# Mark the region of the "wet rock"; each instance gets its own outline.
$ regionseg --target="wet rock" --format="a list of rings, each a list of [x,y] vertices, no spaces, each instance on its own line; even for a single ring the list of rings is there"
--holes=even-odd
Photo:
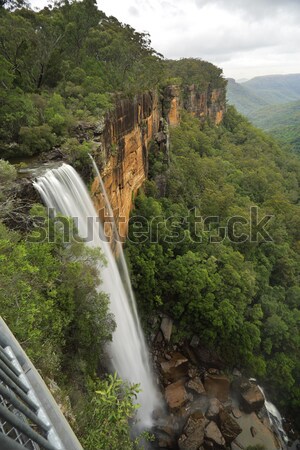
[[[263,407],[265,399],[262,393],[258,387],[259,386],[251,385],[248,389],[242,392],[241,393],[242,403],[243,409],[247,412],[258,411]]]
[[[174,439],[170,436],[162,432],[159,432],[157,437],[158,441],[158,447],[161,448],[168,448],[172,449],[176,443]]]
[[[232,405],[232,400],[230,397],[228,400],[222,403],[223,404],[223,408],[229,413],[232,413],[233,406]]]
[[[213,368],[222,369],[224,366],[224,364],[220,357],[217,354],[217,353],[201,347],[193,347],[193,352],[199,364],[207,368]]]
[[[207,421],[201,412],[196,412],[189,417],[182,434],[178,441],[178,445],[180,450],[198,450],[202,444],[204,440],[204,431]]]
[[[224,375],[216,375],[206,374],[204,382],[204,386],[207,393],[210,397],[214,397],[221,401],[221,402],[226,401],[228,399],[230,383],[228,378]]]
[[[234,417],[238,419],[239,418],[243,415],[242,414],[240,410],[238,409],[240,408],[235,407],[232,409],[232,413]]]
[[[251,381],[243,377],[236,379],[232,382],[232,389],[233,395],[235,395],[239,398],[240,402],[240,409],[244,410],[245,412],[250,413],[254,411],[259,411],[263,407],[264,403],[264,397],[262,392],[259,387],[255,384],[251,383]]]
[[[221,409],[219,413],[220,429],[222,433],[222,434],[226,441],[226,443],[230,443],[235,440],[238,435],[243,431],[235,419],[233,419],[227,411],[223,409]]]
[[[154,340],[154,343],[161,343],[163,340],[163,335],[161,331],[159,330]]]
[[[205,393],[205,390],[200,378],[199,377],[195,377],[187,382],[186,386],[190,389],[198,394],[202,394]]]
[[[179,380],[174,383],[173,383],[166,387],[165,392],[165,398],[168,405],[170,409],[177,409],[179,408],[187,402],[188,398],[187,392],[184,385],[184,380]]]
[[[240,449],[244,450],[245,447],[242,446],[234,442],[232,442],[231,445],[231,450],[242,450]]]
[[[179,425],[179,421],[177,416],[171,414],[165,417],[160,415],[165,418],[162,419],[160,417],[157,421],[156,428],[157,430],[167,434],[168,435],[172,437],[179,434],[182,427]]]
[[[215,422],[212,421],[211,420],[205,428],[204,434],[206,440],[212,442],[218,446],[222,448],[225,448],[225,440],[220,430]]]
[[[198,368],[193,366],[190,366],[188,372],[188,376],[192,379],[198,377],[199,377],[200,373]]]
[[[165,379],[169,381],[176,381],[185,376],[187,376],[188,372],[188,359],[179,352],[176,352],[171,355],[171,359],[161,362],[162,373]]]
[[[220,410],[222,407],[222,405],[220,401],[216,398],[211,398],[213,399],[210,399],[209,405],[205,415],[210,420],[216,421],[218,417]]]
[[[160,327],[163,334],[164,338],[167,342],[169,342],[171,337],[172,331],[173,323],[172,319],[168,318],[169,317],[165,317],[162,319],[161,326],[162,327]]]

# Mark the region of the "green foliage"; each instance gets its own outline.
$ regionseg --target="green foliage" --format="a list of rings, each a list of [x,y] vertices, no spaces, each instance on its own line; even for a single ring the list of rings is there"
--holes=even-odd
[[[296,101],[291,103],[268,106],[264,108],[256,110],[254,113],[249,116],[250,120],[257,126],[263,129],[279,140],[283,145],[285,144],[289,145],[292,149],[298,152],[300,151],[300,135],[299,131],[300,119],[300,101]]]
[[[8,230],[0,222],[0,307],[2,316],[34,362],[49,376],[58,371],[61,366],[69,363],[70,355],[84,362],[87,373],[94,374],[103,343],[110,339],[113,328],[112,318],[108,313],[108,297],[98,291],[97,287],[100,282],[97,266],[103,258],[80,243],[74,241],[67,245],[63,243],[60,229],[50,222],[45,223],[45,227],[24,239],[20,234]],[[55,240],[50,240],[47,231],[53,229]],[[41,230],[44,236],[43,242],[39,239]]]
[[[194,58],[183,58],[177,61],[169,60],[164,61],[164,64],[166,72],[166,76],[170,78],[168,82],[174,77],[181,81],[185,85],[195,84],[200,90],[206,90],[209,86],[212,88],[225,88],[226,82],[222,76],[222,70],[218,68],[209,62]],[[176,79],[174,83],[178,83]]]
[[[123,24],[99,11],[94,0],[84,0],[79,2],[57,2],[53,8],[45,8],[38,12],[24,8],[11,11],[7,9],[1,11],[0,24],[0,66],[1,70],[0,97],[0,147],[5,157],[33,154],[48,150],[51,146],[62,143],[72,130],[73,126],[79,120],[93,121],[92,116],[103,115],[115,105],[113,93],[133,95],[158,86],[164,75],[161,65],[161,56],[152,49],[148,34],[137,32],[128,25]],[[25,2],[8,2],[12,6],[26,6]]]
[[[134,419],[136,410],[139,406],[134,401],[139,390],[137,385],[130,386],[123,383],[116,375],[109,375],[106,380],[98,381],[90,387],[89,400],[86,408],[81,415],[81,426],[84,431],[82,438],[83,447],[87,450],[108,450],[106,449],[116,450],[120,448],[130,449],[135,450],[138,446],[138,438],[133,442],[130,436],[129,420]]]
[[[47,151],[53,147],[56,142],[56,136],[52,132],[50,126],[47,124],[31,127],[21,127],[19,132],[20,144],[22,149],[22,153],[26,155],[32,155]]]
[[[55,93],[50,98],[48,102],[44,112],[46,121],[52,129],[56,135],[62,135],[66,133],[68,129],[68,125],[70,125],[70,118],[68,117],[68,113],[64,104],[63,98],[59,94]]]
[[[12,181],[16,180],[16,175],[17,175],[15,167],[11,165],[6,161],[2,159],[0,159],[0,189],[8,188]]]

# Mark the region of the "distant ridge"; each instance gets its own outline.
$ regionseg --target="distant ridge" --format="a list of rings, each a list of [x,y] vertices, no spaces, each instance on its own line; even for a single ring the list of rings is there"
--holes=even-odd
[[[239,112],[247,116],[252,113],[259,108],[261,108],[269,105],[269,103],[255,94],[255,92],[242,84],[238,83],[233,79],[229,78],[227,86],[227,95],[228,103],[232,104],[236,107]]]
[[[238,83],[233,79],[228,79],[227,92],[228,103],[233,104],[237,109],[241,113],[248,117],[253,124],[269,132],[283,143],[289,145],[296,151],[300,151],[300,74],[291,74],[287,75],[275,75],[259,76],[242,83]]]
[[[247,88],[257,95],[265,101],[270,104],[285,103],[291,102],[300,99],[300,74],[289,74],[287,75],[275,75],[259,76],[252,79],[248,81],[241,83],[242,86]]]

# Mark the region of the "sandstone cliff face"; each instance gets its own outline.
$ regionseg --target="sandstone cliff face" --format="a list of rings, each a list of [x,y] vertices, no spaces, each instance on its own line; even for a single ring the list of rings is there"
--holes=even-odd
[[[115,218],[119,227],[119,233],[122,238],[126,237],[127,224],[134,197],[147,176],[148,146],[159,130],[161,114],[157,94],[148,93],[131,100],[121,100],[117,102],[116,110],[108,116],[105,122],[96,154],[96,162],[101,172],[107,192],[113,208]],[[95,179],[92,185],[92,193],[95,205],[101,217],[105,215],[103,198],[99,188],[99,180]]]
[[[216,125],[222,121],[225,108],[225,91],[221,89],[209,89],[204,92],[198,91],[194,85],[188,86],[183,90],[178,86],[173,85],[166,88],[161,98],[155,93],[147,93],[134,98],[133,100],[125,99],[117,101],[115,111],[107,116],[94,132],[94,140],[96,144],[95,156],[96,162],[100,170],[114,213],[118,225],[121,238],[125,239],[127,231],[129,217],[135,195],[147,176],[147,167],[149,143],[156,139],[160,143],[163,126],[162,118],[166,119],[170,126],[177,126],[180,122],[180,113],[183,108],[198,118],[204,118],[209,117]],[[101,217],[105,216],[103,197],[99,188],[99,181],[95,178],[91,189],[95,205]]]

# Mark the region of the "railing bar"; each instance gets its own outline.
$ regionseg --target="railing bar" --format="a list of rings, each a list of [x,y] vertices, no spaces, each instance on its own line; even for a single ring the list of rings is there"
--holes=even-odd
[[[57,450],[57,448],[55,447],[47,440],[30,428],[30,426],[19,419],[16,416],[0,404],[0,417],[4,418],[8,422],[18,430],[18,431],[23,433],[39,445],[43,446],[47,450]]]
[[[28,418],[37,425],[42,428],[45,432],[49,431],[50,427],[46,425],[43,421],[38,418],[36,414],[35,414],[26,406],[18,400],[14,393],[10,391],[1,385],[0,386],[0,395],[1,395],[20,411]]]
[[[24,447],[18,443],[14,440],[0,432],[0,446],[1,450],[24,450]]]
[[[38,412],[39,406],[30,399],[14,382],[0,369],[0,380],[2,379],[6,385],[14,391],[34,412]]]
[[[14,381],[14,383],[18,385],[20,389],[22,389],[25,393],[26,395],[29,391],[29,388],[20,380],[18,376],[16,376],[10,368],[0,359],[0,369],[10,378]]]
[[[14,373],[17,377],[20,375],[20,371],[16,368],[8,357],[2,349],[0,347],[0,358]]]

